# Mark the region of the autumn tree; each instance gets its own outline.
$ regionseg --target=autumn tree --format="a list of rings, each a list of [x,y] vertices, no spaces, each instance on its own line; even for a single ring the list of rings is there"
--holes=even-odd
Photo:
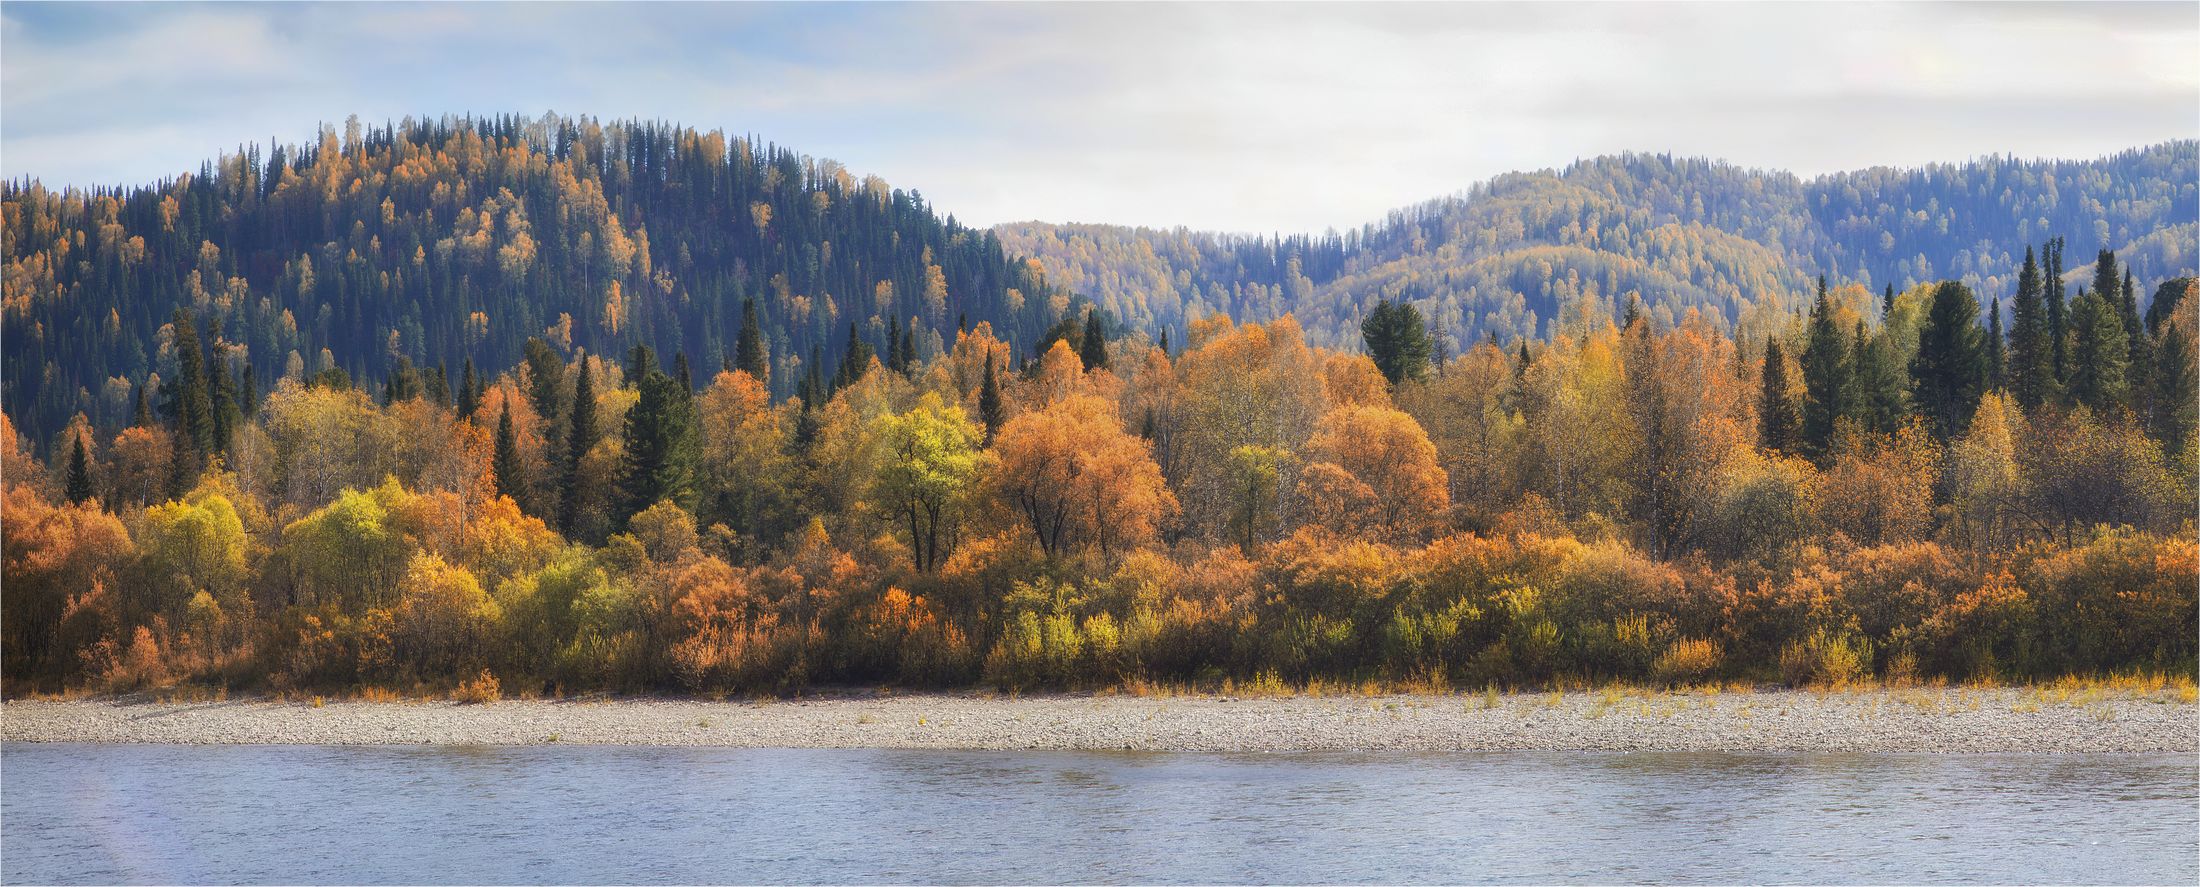
[[[1449,480],[1425,431],[1409,414],[1385,406],[1353,404],[1340,406],[1323,417],[1305,448],[1307,464],[1299,482],[1310,519],[1347,535],[1365,534],[1399,542],[1419,537],[1439,527],[1450,505]]]
[[[881,515],[894,522],[906,534],[915,568],[921,572],[932,570],[953,547],[968,497],[985,461],[979,448],[982,433],[957,406],[945,405],[936,394],[928,393],[908,412],[881,417],[875,433],[881,453],[868,496]]]
[[[1097,548],[1103,557],[1151,541],[1162,523],[1174,515],[1177,505],[1151,455],[1151,444],[1124,429],[1112,403],[1090,394],[1078,394],[1020,415],[1004,425],[994,446],[999,462],[994,475],[999,498],[1019,515],[1044,553],[1051,557],[1081,546]]]

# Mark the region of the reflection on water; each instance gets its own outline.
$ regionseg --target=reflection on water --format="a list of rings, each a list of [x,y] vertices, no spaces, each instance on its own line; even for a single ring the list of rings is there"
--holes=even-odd
[[[2200,882],[2200,769],[2184,755],[1956,756],[1615,753],[1341,753],[1257,756],[1170,754],[547,747],[487,748],[198,747],[8,744],[0,757],[0,881],[23,882],[347,883],[846,882],[1042,883],[1267,882]]]

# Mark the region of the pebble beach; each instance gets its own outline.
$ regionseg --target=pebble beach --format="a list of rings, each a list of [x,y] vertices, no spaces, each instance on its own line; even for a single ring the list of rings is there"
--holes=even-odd
[[[586,744],[804,748],[1131,750],[1259,753],[1322,750],[1793,751],[1953,753],[2200,753],[2200,707],[2173,694],[2057,695],[2034,690],[1949,688],[1826,692],[1626,693],[1614,691],[1501,695],[1275,696],[1087,696],[877,695],[758,701],[720,701],[612,698],[488,703],[233,700],[194,702],[18,700],[0,705],[0,741],[205,744],[460,745]]]

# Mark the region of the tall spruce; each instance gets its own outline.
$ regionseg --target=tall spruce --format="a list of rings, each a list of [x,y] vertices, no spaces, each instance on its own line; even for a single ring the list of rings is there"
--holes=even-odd
[[[1934,290],[1910,369],[1913,405],[1933,435],[1943,442],[1962,436],[1984,388],[1987,366],[1977,302],[1970,289],[1958,281],[1942,281]]]
[[[1393,385],[1409,380],[1417,381],[1425,377],[1431,353],[1431,345],[1419,310],[1409,303],[1381,300],[1365,317],[1361,326],[1362,338],[1371,358],[1386,379]]]
[[[478,382],[472,360],[469,356],[464,362],[460,386],[456,394],[456,413],[461,418],[470,418],[478,407],[480,393],[475,389]]]
[[[1796,420],[1794,403],[1789,391],[1790,384],[1786,366],[1786,358],[1776,339],[1769,339],[1766,344],[1758,405],[1759,423],[1759,443],[1762,448],[1776,452],[1789,452],[1795,444]]]
[[[495,438],[492,468],[496,488],[498,493],[511,499],[527,511],[527,484],[510,413],[510,406],[507,402],[500,412]]]
[[[985,445],[990,447],[1005,421],[1005,408],[997,378],[994,358],[988,353],[978,400],[978,410],[985,429]]]
[[[2137,285],[2133,273],[2128,264],[2124,267],[2119,308],[2125,331],[2128,351],[2127,376],[2134,411],[2142,414],[2148,411],[2146,404],[2152,393],[2150,379],[2152,359],[2151,342],[2137,306]]]
[[[2044,286],[2033,250],[2028,245],[2011,308],[2012,320],[2008,335],[2005,372],[2007,387],[2022,409],[2031,410],[2054,396],[2055,384],[2052,364],[2053,358],[2048,336]]]
[[[2125,339],[2123,320],[2111,300],[2114,295],[2086,289],[2073,301],[2069,319],[2070,333],[2068,395],[2073,403],[2086,406],[2097,415],[2106,416],[2127,404],[2129,393],[2127,374],[2129,346]]]
[[[1800,450],[1811,459],[1823,460],[1829,453],[1839,419],[1849,415],[1848,395],[1851,383],[1851,346],[1846,333],[1835,317],[1835,307],[1831,301],[1825,278],[1820,276],[1817,295],[1809,316],[1807,339],[1801,363],[1805,392],[1800,430]]]
[[[1990,389],[2001,389],[2006,385],[2004,335],[1999,298],[1992,298],[1988,313],[1989,324],[1985,341],[1986,387]]]
[[[1883,324],[1891,317],[1894,309],[1895,297],[1894,287],[1891,282],[1885,285],[1881,302],[1881,320]]]
[[[902,345],[901,329],[898,318],[889,317],[886,341],[888,355],[885,363],[887,370],[906,375],[908,364]]]
[[[875,353],[871,346],[860,337],[855,323],[851,322],[848,329],[848,346],[826,394],[827,399],[833,394],[860,380],[867,371]]]
[[[139,383],[133,386],[132,427],[147,428],[152,427],[153,419],[148,402],[145,383]]]
[[[596,441],[595,395],[586,355],[582,353],[575,361],[576,378],[572,406],[568,409],[565,460],[561,475],[559,507],[556,519],[561,532],[568,537],[575,537],[583,501],[584,479],[582,469],[586,454]]]
[[[1851,415],[1865,430],[1892,434],[1908,421],[1910,410],[1910,379],[1906,368],[1902,366],[1891,334],[1884,326],[1875,334],[1869,332],[1860,319],[1856,326],[1850,402]]]
[[[72,446],[66,469],[65,495],[70,503],[80,505],[92,498],[94,494],[89,468],[89,460],[84,433],[72,434]]]
[[[632,515],[661,501],[671,501],[683,508],[693,509],[693,473],[696,445],[692,393],[681,389],[677,380],[658,367],[652,350],[646,345],[635,345],[631,353],[631,371],[639,395],[626,414],[623,431],[625,455],[620,482],[620,505],[615,525],[623,528]]]
[[[1080,355],[1081,361],[1088,372],[1109,369],[1109,357],[1099,310],[1095,307],[1089,311],[1080,344]]]
[[[2068,378],[2068,364],[2067,353],[2069,341],[2067,292],[2063,277],[2064,272],[2062,252],[2063,239],[2058,237],[2049,240],[2045,248],[2046,274],[2043,287],[2047,310],[2047,332],[2054,389],[2059,395]]]
[[[754,298],[744,298],[742,310],[742,325],[737,337],[734,358],[734,369],[745,372],[760,382],[769,384],[769,369],[761,332],[761,326]]]
[[[211,427],[212,445],[211,454],[225,455],[233,438],[234,430],[241,414],[235,389],[235,378],[229,370],[225,347],[216,342],[207,348],[209,358],[205,370],[208,393],[209,420]]]
[[[2162,325],[2155,344],[2153,366],[2149,381],[2147,422],[2149,429],[2174,461],[2182,462],[2189,457],[2196,425],[2200,423],[2200,402],[2196,402],[2195,391],[2200,391],[2200,366],[2196,366],[2195,344],[2182,323],[2170,322]]]
[[[178,497],[194,485],[207,457],[214,449],[214,430],[205,363],[192,315],[188,310],[179,308],[172,315],[172,340],[177,362],[177,373],[173,380],[165,381],[162,387],[169,417],[173,424],[170,476],[170,493]]]

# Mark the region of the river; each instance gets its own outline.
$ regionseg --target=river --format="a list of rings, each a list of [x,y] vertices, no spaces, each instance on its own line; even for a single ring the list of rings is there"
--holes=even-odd
[[[9,743],[0,752],[0,879],[8,883],[1010,883],[1359,882],[1405,883],[1681,882],[2200,883],[2200,768],[2184,755],[1865,755],[1654,753],[1342,753],[1253,755],[582,747],[197,746]]]

